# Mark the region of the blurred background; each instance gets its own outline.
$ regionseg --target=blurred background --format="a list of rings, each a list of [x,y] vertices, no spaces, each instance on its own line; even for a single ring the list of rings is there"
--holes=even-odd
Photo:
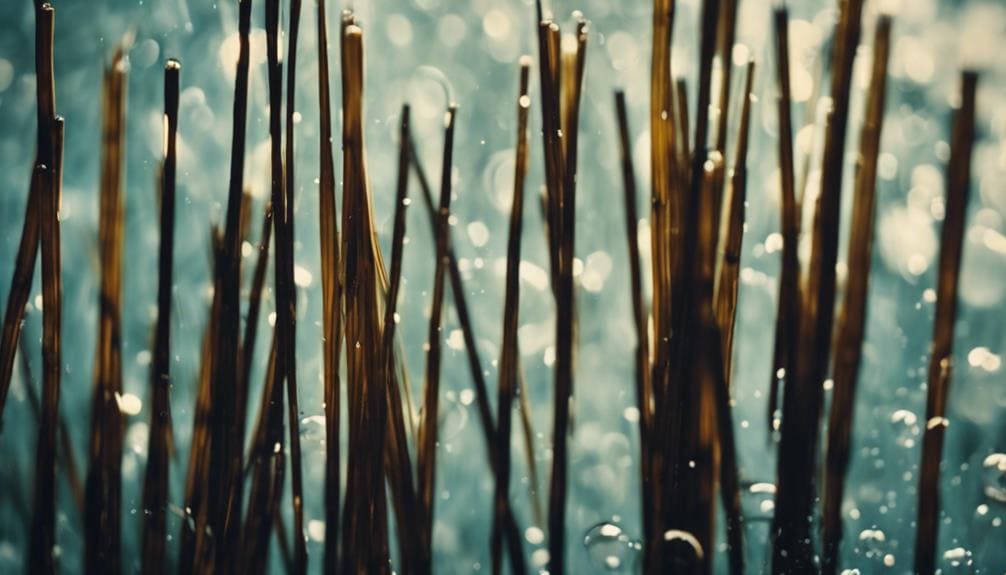
[[[842,283],[854,164],[876,18],[881,11],[895,14],[886,115],[879,165],[877,214],[867,327],[844,515],[845,534],[840,568],[866,573],[910,573],[926,380],[950,123],[962,65],[982,71],[978,100],[978,139],[974,157],[941,488],[943,508],[938,555],[944,573],[1003,573],[1006,568],[1006,454],[1006,412],[1006,41],[1006,5],[1000,0],[867,0],[853,87],[839,279]],[[140,501],[149,419],[147,399],[156,293],[158,229],[155,179],[162,146],[162,66],[169,56],[182,60],[173,336],[172,401],[177,451],[171,465],[170,558],[177,549],[185,468],[191,434],[201,339],[211,298],[209,230],[225,210],[238,18],[235,0],[63,0],[56,6],[56,111],[66,118],[65,176],[61,212],[63,263],[63,412],[79,464],[85,466],[100,276],[97,249],[101,74],[123,34],[136,35],[129,55],[122,339],[126,446],[123,462],[123,543],[127,572],[139,570]],[[364,0],[353,3],[366,47],[365,133],[375,213],[384,250],[390,244],[400,106],[409,102],[421,160],[433,182],[439,182],[443,111],[450,100],[458,103],[452,231],[493,404],[502,325],[506,240],[513,181],[518,59],[536,52],[534,5],[530,0]],[[579,340],[570,457],[567,558],[572,573],[637,571],[640,524],[637,416],[633,378],[634,339],[613,91],[626,90],[641,196],[649,193],[648,105],[652,3],[646,0],[564,0],[547,3],[560,22],[579,9],[591,22],[581,123],[577,223]],[[741,0],[733,65],[757,61],[748,198],[734,367],[734,412],[751,572],[759,572],[765,563],[775,476],[775,449],[766,415],[781,246],[770,0]],[[296,264],[300,388],[308,547],[311,572],[322,571],[324,435],[318,224],[318,116],[316,3],[304,3],[297,73]],[[437,573],[487,571],[493,488],[460,331],[452,306],[446,305],[434,549]],[[551,450],[554,315],[543,221],[535,201],[525,211],[519,339],[534,428],[540,485],[531,485],[519,426],[515,421],[513,499],[532,565],[545,567],[544,526],[534,524],[529,492],[546,502]],[[34,22],[31,1],[0,2],[0,300],[7,301],[35,149]],[[807,194],[816,194],[822,132],[821,64],[829,50],[838,4],[825,0],[789,1],[797,167],[811,157]],[[26,554],[36,430],[21,373],[17,368],[0,435],[0,573],[22,572]],[[409,212],[399,329],[415,399],[420,397],[434,262],[432,232],[421,205]],[[264,8],[259,0],[254,9],[246,181],[254,197],[254,242],[269,182]],[[688,80],[694,107],[700,1],[679,0],[675,24],[672,71]],[[82,556],[82,519],[61,479],[57,538],[64,572],[77,572]],[[40,374],[41,296],[37,272],[23,332],[32,373]],[[543,185],[539,96],[533,79],[530,195]],[[268,337],[261,337],[253,383],[257,399],[268,354]],[[640,248],[647,263],[650,249],[647,202],[641,197]],[[334,106],[339,106],[337,44],[331,42]],[[731,109],[739,105],[741,70],[735,67]],[[715,548],[717,572],[726,572],[723,543]],[[339,2],[328,5],[330,25],[337,27]],[[252,265],[256,251],[248,244],[244,266]],[[283,572],[275,549],[270,572]],[[273,310],[268,288],[264,316]]]

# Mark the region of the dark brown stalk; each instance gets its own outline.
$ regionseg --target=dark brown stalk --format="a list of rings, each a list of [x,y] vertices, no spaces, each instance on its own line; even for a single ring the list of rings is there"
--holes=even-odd
[[[158,313],[155,331],[154,356],[151,377],[151,417],[147,464],[143,494],[144,520],[142,570],[145,575],[160,575],[166,572],[165,547],[165,531],[166,509],[169,494],[168,479],[169,451],[172,437],[170,399],[171,376],[170,363],[171,304],[173,280],[176,161],[176,140],[178,121],[180,62],[170,58],[165,65],[164,92],[166,128],[164,158],[161,170],[160,195],[160,232],[158,294]]]
[[[267,203],[264,208],[262,224],[258,248],[258,256],[253,273],[252,283],[249,295],[248,309],[244,335],[241,346],[241,388],[246,394],[250,389],[250,381],[252,369],[252,364],[257,338],[263,293],[265,285],[269,259],[269,247],[272,235],[273,221],[273,213],[271,204]],[[256,438],[260,438],[258,431],[262,425],[262,414],[260,409],[258,424],[252,442],[254,446]],[[251,468],[251,457],[254,453],[250,453],[246,460],[245,473]],[[244,428],[244,422],[239,420],[239,425]],[[247,410],[241,416],[247,415]]]
[[[395,342],[397,301],[401,282],[408,201],[409,150],[408,144],[410,109],[407,104],[402,107],[400,128],[398,177],[396,189],[394,221],[391,249],[391,265],[383,324],[382,359],[382,380],[387,390],[388,428],[389,437],[385,447],[386,471],[391,488],[396,519],[401,562],[400,568],[403,573],[412,573],[418,560],[415,547],[417,526],[415,492],[405,424],[402,411],[403,405],[399,389]]]
[[[718,47],[717,51],[720,58],[721,80],[718,104],[717,130],[715,142],[715,148],[722,156],[726,155],[731,85],[733,67],[732,54],[736,36],[736,24],[738,0],[723,0],[721,7],[718,29]]]
[[[674,100],[677,117],[675,141],[677,145],[675,152],[677,164],[675,179],[679,191],[687,189],[690,179],[689,164],[692,152],[689,139],[690,133],[687,79],[680,77],[675,80],[674,87]]]
[[[240,534],[243,493],[242,471],[243,441],[243,426],[238,423],[238,415],[246,411],[246,407],[239,407],[239,402],[247,400],[247,391],[239,388],[241,382],[240,333],[241,215],[243,211],[243,178],[245,153],[250,57],[250,39],[252,0],[239,0],[239,52],[236,71],[228,194],[223,240],[214,270],[216,285],[215,298],[219,298],[219,327],[215,332],[214,356],[211,389],[211,434],[215,440],[210,442],[209,477],[209,524],[212,530],[212,560],[218,572],[227,572],[235,554]]]
[[[738,291],[738,283],[745,212],[747,181],[747,159],[754,66],[753,60],[748,66],[745,87],[742,93],[744,97],[736,146],[736,156],[729,184],[726,189],[724,213],[721,224],[721,260],[714,290],[715,298],[715,313],[718,325],[723,338],[723,354],[724,376],[730,389],[732,378],[732,355]]]
[[[653,293],[652,314],[655,339],[652,377],[655,409],[659,409],[669,358],[670,322],[670,309],[666,294],[670,288],[672,263],[670,249],[673,244],[672,237],[677,228],[672,226],[674,163],[667,160],[676,156],[675,138],[676,114],[670,65],[671,59],[671,44],[676,0],[654,0],[649,122],[651,137],[651,248]],[[648,534],[645,549],[653,550],[655,525],[643,527]],[[660,502],[658,494],[653,492],[654,517],[660,516]],[[644,571],[652,564],[651,555],[647,550]]]
[[[573,77],[566,80],[564,95],[556,90],[562,85],[557,81],[547,90],[543,89],[544,105],[553,108],[553,113],[564,120],[565,130],[551,138],[546,137],[546,147],[554,147],[555,167],[561,178],[561,185],[548,188],[548,194],[556,198],[552,203],[552,226],[555,230],[555,243],[553,257],[558,263],[558,275],[553,285],[557,307],[555,381],[552,473],[550,483],[548,516],[549,570],[560,575],[564,572],[564,564],[568,461],[567,453],[570,417],[570,405],[573,395],[575,316],[573,265],[575,246],[575,220],[578,124],[588,28],[585,20],[577,23],[577,41],[574,65],[568,67]],[[552,46],[558,44],[558,31],[550,26],[548,59],[540,64],[554,70],[558,76],[559,62]],[[563,97],[566,105],[559,107]]]
[[[642,481],[641,506],[645,536],[644,541],[650,541],[649,530],[652,526],[651,459],[649,434],[652,424],[651,420],[652,398],[648,327],[643,291],[641,265],[638,242],[637,186],[633,167],[629,130],[624,92],[618,90],[615,94],[616,112],[619,132],[620,156],[622,170],[632,298],[632,307],[636,330],[635,375],[637,405],[639,412],[640,459]]]
[[[863,0],[846,0],[842,3],[833,55],[831,91],[832,109],[831,120],[826,132],[820,194],[816,200],[811,258],[809,263],[804,301],[806,306],[800,317],[799,352],[788,356],[796,362],[796,374],[789,375],[783,398],[783,415],[779,450],[776,506],[772,531],[774,538],[772,567],[775,573],[790,573],[814,567],[814,551],[808,518],[813,515],[816,486],[817,450],[823,394],[823,382],[827,376],[830,358],[836,289],[835,272],[838,248],[844,148],[848,117],[852,66],[859,41]]]
[[[319,204],[323,309],[323,327],[324,399],[326,428],[326,458],[324,495],[326,532],[323,563],[325,573],[331,575],[337,571],[339,563],[338,556],[340,506],[340,393],[341,385],[339,371],[341,351],[341,306],[342,289],[339,272],[340,260],[337,215],[336,210],[329,75],[327,17],[324,0],[319,0],[317,13],[318,37],[319,96],[321,131],[320,148]]]
[[[208,473],[211,432],[210,425],[213,364],[220,304],[220,298],[214,296],[207,318],[202,341],[195,410],[183,500],[185,513],[181,531],[178,570],[181,575],[196,572],[207,552],[206,532],[208,505]],[[214,270],[219,252],[215,241],[217,234],[213,227],[210,232],[212,246],[210,267]]]
[[[925,575],[934,573],[939,523],[939,478],[944,436],[947,425],[946,412],[952,373],[954,326],[957,304],[957,292],[971,174],[971,157],[976,134],[975,123],[975,104],[978,76],[976,72],[969,70],[962,73],[961,105],[954,115],[951,142],[951,153],[947,174],[947,195],[945,213],[941,235],[941,244],[937,283],[937,296],[927,390],[926,427],[923,438],[914,564],[915,572]]]
[[[281,500],[285,469],[285,459],[282,447],[283,433],[283,388],[276,364],[278,342],[274,331],[270,350],[269,363],[262,392],[258,422],[255,429],[251,455],[252,479],[248,499],[248,508],[242,529],[241,540],[242,552],[236,562],[236,573],[260,572],[267,563],[272,531],[280,519],[279,505]],[[277,527],[277,538],[282,542],[282,530]]]
[[[678,250],[677,279],[673,281],[670,297],[673,321],[668,384],[663,408],[658,416],[655,433],[660,433],[666,446],[664,465],[668,479],[659,484],[664,489],[667,502],[663,510],[666,529],[680,529],[693,534],[705,550],[711,548],[713,535],[714,501],[712,488],[716,477],[714,408],[715,374],[702,373],[709,370],[710,360],[701,355],[711,353],[713,344],[705,339],[702,323],[707,312],[711,313],[713,278],[716,245],[715,222],[715,199],[711,155],[707,148],[709,132],[708,110],[711,97],[711,82],[720,0],[704,0],[702,7],[698,97],[696,104],[695,136],[687,185],[681,182],[682,202],[678,224],[681,228],[680,241],[672,247]],[[674,548],[665,545],[665,561],[673,560]],[[702,564],[708,569],[711,556],[705,553]]]
[[[44,171],[34,168],[32,174],[20,241],[5,312],[0,350],[0,428],[2,428],[2,419],[4,408],[12,377],[14,360],[18,350],[25,310],[32,286],[36,259],[39,248],[39,197],[43,180]]]
[[[494,475],[496,471],[496,426],[491,416],[484,374],[478,354],[462,278],[450,236],[448,239],[447,267],[458,323],[464,336],[470,372],[474,383],[477,403],[490,466]],[[434,204],[431,185],[422,166],[414,140],[410,135],[410,157],[435,235],[439,225],[437,208]],[[534,457],[534,434],[528,414],[530,410],[526,405],[526,395],[523,391],[524,384],[518,379],[522,408],[522,425],[524,432],[527,460],[532,486],[537,486],[537,464]],[[522,542],[520,531],[512,514],[509,514],[504,527],[510,557],[522,556]],[[522,562],[512,562],[511,567],[515,573],[523,573],[526,567]],[[532,506],[538,508],[537,499],[532,492]]]
[[[428,333],[428,346],[422,415],[420,423],[417,462],[418,489],[422,527],[419,534],[428,571],[432,563],[432,538],[437,442],[440,380],[442,315],[449,230],[449,213],[452,189],[451,177],[456,108],[452,103],[448,109],[445,121],[445,137],[440,195],[436,233],[436,259],[430,323]]]
[[[67,483],[73,498],[74,504],[79,514],[84,515],[84,490],[69,431],[65,418],[61,413],[59,423],[59,444],[58,463],[66,474]],[[25,384],[27,397],[32,414],[37,426],[41,413],[41,403],[40,392],[35,388],[36,380],[31,372],[27,351],[24,338],[19,338],[19,350],[22,380]],[[27,497],[21,501],[21,507],[26,513],[27,519]]]
[[[864,336],[876,199],[876,177],[885,102],[887,67],[890,42],[891,20],[890,16],[881,16],[877,23],[873,51],[873,67],[860,143],[856,174],[855,197],[848,252],[848,281],[840,315],[834,354],[833,394],[828,428],[822,528],[823,549],[822,572],[826,575],[836,574],[842,531],[841,505],[849,460],[857,382]]]
[[[721,352],[712,352],[712,367],[714,373],[715,397],[720,455],[720,492],[727,524],[726,529],[730,572],[736,575],[744,573],[743,525],[740,507],[740,498],[736,451],[732,421],[730,392],[732,375],[733,338],[736,314],[739,267],[742,243],[746,196],[746,169],[754,68],[754,63],[750,62],[747,69],[734,166],[726,193],[725,216],[722,222],[721,241],[722,261],[714,290],[715,306],[713,315],[716,323],[715,333],[710,336],[710,341],[721,343]]]
[[[122,390],[121,339],[121,282],[124,218],[124,174],[126,87],[125,56],[120,47],[104,74],[103,99],[103,135],[99,221],[99,245],[101,269],[98,328],[91,413],[91,428],[88,472],[85,490],[85,570],[89,573],[121,573],[121,464],[123,444],[124,422],[117,402]]]
[[[381,329],[379,281],[380,253],[376,242],[363,139],[363,30],[352,23],[352,13],[344,13],[342,38],[344,191],[343,198],[343,272],[345,291],[345,330],[347,358],[347,394],[349,402],[349,451],[343,524],[342,571],[349,573],[384,573],[389,571],[384,457],[387,409],[386,391],[381,383]]]
[[[60,349],[61,313],[60,244],[58,214],[61,189],[63,129],[63,120],[55,116],[55,97],[53,78],[53,51],[54,9],[47,3],[36,6],[36,35],[35,44],[36,62],[38,143],[35,168],[39,178],[38,218],[41,241],[41,267],[43,299],[43,327],[42,348],[43,370],[42,412],[40,417],[35,475],[32,524],[27,565],[36,573],[50,574],[57,571],[57,559],[53,551],[56,530],[55,521],[56,495],[55,486],[56,446],[61,366]]]
[[[776,431],[776,414],[778,407],[780,379],[789,381],[796,376],[793,360],[799,322],[799,279],[798,242],[800,211],[794,184],[794,158],[791,113],[790,55],[788,37],[788,11],[785,7],[775,10],[773,19],[774,27],[777,80],[777,94],[779,137],[779,155],[781,206],[780,215],[783,239],[782,263],[779,284],[773,361],[771,368],[767,421],[769,436]]]
[[[287,386],[287,401],[290,445],[291,489],[293,509],[293,527],[294,575],[305,575],[307,568],[306,538],[304,534],[302,461],[299,428],[300,414],[298,398],[296,363],[296,287],[294,283],[294,257],[295,131],[295,109],[296,67],[301,7],[301,0],[291,0],[289,19],[288,48],[285,56],[287,63],[285,154],[285,173],[286,179],[281,202],[274,202],[280,209],[274,221],[276,228],[276,263],[275,272],[277,276],[277,321],[280,344],[278,362]],[[271,137],[279,137],[278,132]]]
[[[517,335],[519,316],[519,265],[520,261],[524,187],[528,161],[528,147],[527,128],[530,104],[528,89],[530,70],[529,58],[522,58],[520,73],[517,113],[517,140],[515,158],[514,193],[509,228],[503,328],[499,378],[496,447],[497,460],[494,514],[490,545],[491,549],[493,574],[501,574],[503,549],[502,542],[504,520],[510,514],[509,495],[511,456],[510,449],[513,400],[518,386],[519,354]],[[523,557],[517,556],[510,561],[523,563]]]

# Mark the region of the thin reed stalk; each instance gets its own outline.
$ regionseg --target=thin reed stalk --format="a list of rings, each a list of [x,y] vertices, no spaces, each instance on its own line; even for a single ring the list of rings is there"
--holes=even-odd
[[[124,222],[124,175],[126,88],[126,72],[123,48],[118,48],[104,74],[102,154],[99,219],[99,246],[101,269],[98,328],[91,410],[91,428],[88,472],[85,490],[85,571],[89,573],[121,573],[121,498],[122,488],[121,465],[123,447],[124,421],[117,401],[122,393],[121,325],[122,259]]]
[[[855,184],[855,202],[853,210],[848,255],[848,278],[839,321],[834,353],[833,392],[828,430],[822,522],[822,572],[826,575],[836,574],[842,531],[841,507],[844,491],[845,478],[849,464],[855,399],[864,336],[876,199],[876,179],[885,101],[888,56],[890,47],[891,17],[882,15],[877,22],[873,48],[873,64],[864,122],[861,132]]]
[[[235,84],[228,192],[223,239],[214,270],[216,281],[214,297],[219,299],[219,328],[215,330],[214,359],[212,363],[211,402],[211,432],[209,468],[209,524],[213,532],[212,559],[217,571],[224,572],[235,555],[240,535],[243,494],[243,422],[238,421],[240,415],[246,412],[247,390],[240,388],[242,381],[240,351],[241,215],[245,213],[243,179],[247,120],[252,0],[239,0],[239,48]]]
[[[954,115],[951,139],[951,153],[947,173],[947,196],[942,231],[937,283],[937,295],[927,390],[926,425],[923,437],[914,563],[914,572],[926,575],[934,573],[939,525],[939,480],[944,436],[948,423],[946,415],[953,365],[953,343],[960,268],[971,176],[971,162],[976,132],[975,120],[978,73],[969,70],[962,73],[960,106]]]
[[[343,129],[344,176],[342,249],[345,292],[345,325],[349,427],[349,450],[345,504],[343,512],[342,571],[383,573],[389,571],[384,458],[387,409],[386,391],[381,383],[381,328],[379,282],[380,253],[376,242],[363,139],[363,30],[353,23],[353,14],[344,11],[342,23]]]
[[[783,399],[783,413],[777,470],[776,506],[772,529],[774,535],[772,568],[775,573],[787,573],[814,568],[814,550],[808,517],[812,517],[816,493],[817,453],[823,395],[823,383],[826,378],[831,357],[832,332],[836,294],[836,275],[845,137],[847,131],[852,65],[859,41],[863,0],[847,0],[842,3],[833,55],[831,94],[833,109],[826,133],[820,193],[816,200],[811,253],[804,296],[805,309],[800,312],[799,352],[789,355],[790,363],[795,362],[796,373],[788,374]]]
[[[293,575],[305,575],[307,571],[306,539],[304,529],[302,456],[300,444],[300,413],[298,397],[296,361],[296,309],[297,295],[294,280],[294,230],[295,158],[296,69],[301,7],[301,0],[290,0],[288,47],[285,57],[287,63],[285,151],[285,182],[282,201],[273,204],[282,207],[274,221],[276,228],[276,266],[274,271],[277,275],[277,321],[279,325],[280,343],[279,364],[286,383],[290,448],[291,488],[293,515]],[[278,131],[273,137],[279,137]]]
[[[780,216],[783,239],[782,263],[779,281],[773,360],[771,367],[767,422],[769,436],[776,431],[780,380],[785,379],[789,381],[796,377],[795,353],[800,311],[798,246],[800,219],[800,206],[794,185],[794,160],[791,112],[790,50],[788,37],[789,21],[788,11],[784,6],[775,10],[773,14],[777,79],[776,83],[779,136],[779,159],[781,206]]]
[[[58,571],[57,558],[53,551],[56,541],[56,492],[55,488],[56,452],[61,370],[61,287],[60,230],[58,215],[62,184],[63,120],[55,115],[55,95],[53,75],[54,8],[48,3],[35,5],[36,34],[35,38],[37,107],[37,132],[36,171],[40,180],[38,201],[43,308],[42,360],[43,368],[42,410],[40,419],[36,457],[32,520],[27,563],[38,573],[49,574]]]
[[[326,451],[324,491],[325,523],[324,572],[329,575],[336,573],[339,565],[338,553],[340,506],[340,460],[341,386],[339,370],[341,355],[342,322],[339,238],[335,199],[335,173],[333,156],[328,47],[328,30],[325,0],[319,0],[317,10],[320,124],[320,147],[319,202],[323,327],[323,373]]]
[[[437,439],[439,426],[439,399],[442,338],[442,314],[445,286],[445,277],[448,243],[450,206],[452,189],[453,143],[455,125],[456,107],[451,103],[445,116],[445,134],[440,196],[438,211],[438,224],[436,228],[436,257],[430,319],[427,344],[426,372],[418,443],[417,468],[421,529],[419,535],[428,570],[432,560],[432,540]]]
[[[637,188],[632,159],[630,137],[624,91],[615,92],[615,103],[619,134],[619,148],[622,170],[627,239],[629,259],[633,317],[636,331],[635,372],[636,397],[639,416],[642,526],[647,534],[644,540],[649,541],[648,533],[653,521],[651,473],[652,466],[649,435],[652,425],[652,386],[651,382],[648,322],[643,295],[641,264],[638,236]]]
[[[398,530],[398,538],[401,572],[411,573],[418,560],[415,534],[418,527],[416,513],[416,496],[408,447],[408,442],[402,410],[403,405],[397,374],[397,360],[395,344],[397,301],[401,282],[406,226],[406,213],[408,205],[409,148],[408,144],[410,109],[407,104],[402,107],[399,139],[399,159],[391,253],[391,268],[384,314],[381,352],[382,380],[387,390],[388,428],[388,437],[385,448],[386,471],[390,485]]]
[[[530,103],[528,88],[530,72],[530,58],[522,58],[520,72],[517,112],[517,140],[515,156],[514,191],[510,217],[507,253],[502,344],[498,390],[496,448],[497,457],[493,523],[490,544],[493,574],[502,573],[503,557],[502,537],[505,518],[511,513],[509,494],[511,458],[511,429],[513,400],[518,387],[519,355],[517,332],[519,320],[519,267],[520,263],[524,189],[528,162],[528,142],[527,131]],[[512,563],[523,563],[523,556],[510,557]]]
[[[169,495],[168,474],[169,457],[172,441],[172,428],[170,399],[171,373],[170,337],[171,333],[171,307],[173,280],[176,166],[180,62],[170,58],[165,64],[164,81],[164,93],[166,128],[164,158],[161,170],[160,195],[160,234],[158,288],[158,313],[155,332],[153,367],[151,374],[151,417],[148,447],[148,457],[143,490],[143,505],[144,513],[142,570],[144,574],[161,575],[166,572],[166,508]]]

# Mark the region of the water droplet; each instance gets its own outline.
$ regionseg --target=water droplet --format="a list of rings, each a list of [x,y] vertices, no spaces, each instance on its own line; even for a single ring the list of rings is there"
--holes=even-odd
[[[641,551],[642,545],[627,534],[618,524],[610,522],[603,522],[597,524],[589,529],[584,536],[584,546],[590,562],[596,572],[621,573],[635,573],[636,564]]]
[[[959,546],[948,550],[943,553],[941,564],[938,571],[943,575],[973,573],[973,556],[971,551]]]
[[[704,550],[695,536],[689,532],[671,529],[665,532],[663,536],[666,548],[671,557],[668,573],[692,573],[698,571],[698,566],[704,555]]]
[[[993,453],[986,457],[983,462],[983,467],[982,478],[983,476],[984,494],[989,498],[1002,503],[1006,503],[1006,453]]]
[[[875,527],[861,531],[858,538],[861,549],[867,558],[878,559],[882,557],[885,553],[887,545],[887,538],[885,533]]]
[[[913,412],[903,409],[899,409],[892,413],[890,417],[893,433],[897,445],[907,448],[915,447],[916,439],[920,432],[917,416]]]

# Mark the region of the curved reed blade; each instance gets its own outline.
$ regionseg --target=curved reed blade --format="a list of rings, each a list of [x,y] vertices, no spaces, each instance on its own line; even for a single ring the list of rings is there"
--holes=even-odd
[[[790,63],[788,33],[788,10],[784,6],[774,11],[773,19],[774,27],[777,80],[777,94],[779,137],[779,157],[781,201],[781,217],[783,240],[782,265],[779,283],[776,324],[767,418],[769,436],[778,429],[777,416],[780,380],[786,378],[791,379],[796,377],[793,361],[799,322],[799,281],[798,242],[800,210],[794,186],[794,166],[791,111],[791,82],[789,68]]]
[[[823,385],[830,363],[836,289],[835,270],[837,260],[845,136],[847,131],[852,65],[859,41],[863,0],[845,0],[842,5],[833,54],[831,97],[833,106],[830,122],[826,132],[820,195],[816,199],[811,257],[808,267],[805,297],[806,307],[800,314],[799,351],[788,354],[790,364],[796,362],[795,373],[789,374],[783,397],[781,439],[779,447],[776,505],[772,529],[774,535],[772,568],[775,573],[789,573],[814,567],[814,551],[808,518],[813,515],[816,487],[817,447],[820,430],[820,416],[823,400]]]
[[[517,335],[519,316],[519,270],[521,246],[524,186],[528,162],[528,149],[527,128],[530,104],[528,89],[530,70],[530,57],[524,57],[521,61],[517,112],[517,140],[515,158],[514,193],[509,228],[502,344],[499,373],[496,448],[497,460],[494,513],[490,544],[493,574],[502,573],[503,555],[502,539],[505,517],[510,513],[509,494],[511,458],[510,449],[513,400],[518,386],[519,354]],[[522,555],[512,556],[511,564],[525,562]]]
[[[333,157],[328,48],[328,32],[325,0],[319,0],[317,11],[320,120],[321,124],[320,145],[319,203],[323,313],[323,348],[326,455],[324,493],[325,517],[325,544],[323,561],[325,573],[331,575],[337,571],[339,563],[338,554],[340,507],[340,460],[341,386],[339,370],[341,355],[342,327],[339,238],[335,199],[335,174]]]
[[[158,313],[155,331],[153,367],[151,375],[151,418],[148,448],[148,457],[143,490],[143,505],[144,512],[142,573],[152,575],[160,575],[166,572],[166,508],[169,495],[168,478],[169,453],[172,433],[170,394],[171,382],[170,363],[171,305],[173,278],[176,162],[180,63],[170,58],[165,65],[164,84],[166,143],[160,181],[160,237],[158,285]]]
[[[648,326],[643,291],[640,252],[638,242],[637,186],[633,166],[629,131],[624,92],[619,90],[615,94],[615,103],[619,134],[619,146],[624,192],[624,199],[632,297],[632,306],[636,332],[635,373],[636,396],[639,419],[641,482],[641,508],[643,519],[644,541],[650,541],[652,536],[653,516],[651,475],[652,461],[649,435],[652,424],[652,396]]]
[[[104,74],[103,115],[103,141],[100,189],[99,238],[101,273],[97,343],[91,412],[91,429],[88,471],[85,496],[85,568],[88,573],[119,573],[121,569],[121,530],[120,525],[122,484],[121,473],[124,421],[117,402],[122,390],[121,339],[122,261],[124,218],[124,179],[126,84],[125,54],[120,46]]]
[[[877,23],[873,49],[873,66],[860,142],[855,187],[856,194],[852,217],[848,256],[848,280],[839,319],[834,354],[833,393],[828,427],[822,527],[823,550],[821,571],[827,575],[836,574],[842,531],[841,507],[847,470],[849,465],[855,398],[865,327],[876,199],[876,177],[885,102],[888,54],[890,50],[891,18],[882,15]]]
[[[38,202],[43,306],[43,332],[42,339],[43,381],[42,404],[36,458],[32,521],[27,562],[36,572],[47,574],[57,572],[57,558],[54,552],[56,503],[55,480],[57,432],[58,425],[61,366],[60,344],[61,320],[61,280],[59,208],[62,182],[63,120],[55,115],[55,101],[53,75],[53,52],[54,8],[47,3],[35,6],[36,36],[35,41],[38,114],[38,144],[35,169],[40,179]]]
[[[951,144],[951,153],[947,174],[947,195],[944,221],[942,229],[933,338],[930,358],[927,392],[926,427],[923,438],[914,564],[915,573],[928,574],[934,573],[939,523],[939,479],[944,435],[948,424],[946,409],[951,384],[954,333],[959,275],[971,174],[971,160],[976,133],[975,122],[978,73],[969,70],[962,73],[961,105],[954,115]]]

